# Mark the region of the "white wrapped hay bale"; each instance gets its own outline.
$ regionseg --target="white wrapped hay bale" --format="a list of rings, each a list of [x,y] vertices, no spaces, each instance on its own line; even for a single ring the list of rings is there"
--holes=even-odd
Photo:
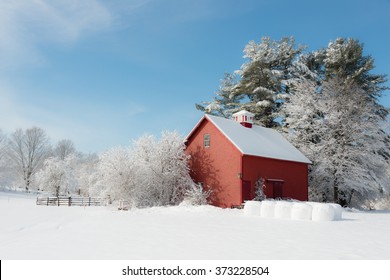
[[[312,204],[313,209],[312,212],[312,220],[315,221],[333,221],[335,218],[335,208],[331,205],[323,203],[315,203],[317,204]]]
[[[261,202],[261,217],[268,218],[274,218],[275,202],[276,201],[266,200]]]
[[[297,202],[293,204],[291,211],[291,219],[296,220],[311,220],[312,218],[312,211],[313,207],[310,204],[306,203],[301,203]]]
[[[260,216],[261,210],[261,202],[257,201],[246,201],[244,207],[244,215],[253,216]]]
[[[282,201],[277,201],[275,204],[274,212],[274,216],[275,218],[286,219],[291,219],[291,211],[293,204],[292,202]]]
[[[331,205],[334,209],[335,213],[334,218],[334,220],[341,220],[342,218],[342,214],[343,210],[341,206],[339,204],[333,203],[329,203],[329,205]]]

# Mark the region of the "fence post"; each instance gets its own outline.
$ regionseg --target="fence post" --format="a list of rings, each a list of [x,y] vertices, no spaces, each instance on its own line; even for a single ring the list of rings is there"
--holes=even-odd
[[[71,197],[69,197],[68,200],[68,206],[71,206]]]
[[[91,197],[89,197],[89,207],[91,204]]]
[[[58,206],[60,206],[60,200],[58,196],[57,198]]]

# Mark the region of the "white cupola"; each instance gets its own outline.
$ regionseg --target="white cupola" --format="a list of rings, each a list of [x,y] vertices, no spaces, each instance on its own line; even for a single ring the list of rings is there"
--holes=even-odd
[[[235,121],[248,128],[252,128],[254,118],[254,114],[249,112],[245,110],[242,110],[232,115],[234,120]]]

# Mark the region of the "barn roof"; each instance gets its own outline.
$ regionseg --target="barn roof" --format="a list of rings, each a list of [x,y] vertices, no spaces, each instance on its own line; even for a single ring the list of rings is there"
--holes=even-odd
[[[310,164],[312,162],[279,133],[273,129],[262,127],[254,124],[252,128],[246,128],[239,123],[225,118],[209,115],[206,114],[189,135],[187,139],[189,138],[203,120],[205,118],[215,125],[237,148],[243,154],[270,158],[290,161],[306,163]]]

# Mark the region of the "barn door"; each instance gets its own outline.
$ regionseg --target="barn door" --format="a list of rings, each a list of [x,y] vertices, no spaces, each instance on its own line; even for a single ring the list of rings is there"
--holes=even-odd
[[[251,181],[245,180],[243,180],[242,183],[242,198],[243,202],[247,200],[251,200]]]
[[[273,182],[273,197],[276,198],[283,198],[283,182],[278,181],[274,181],[276,182]]]

